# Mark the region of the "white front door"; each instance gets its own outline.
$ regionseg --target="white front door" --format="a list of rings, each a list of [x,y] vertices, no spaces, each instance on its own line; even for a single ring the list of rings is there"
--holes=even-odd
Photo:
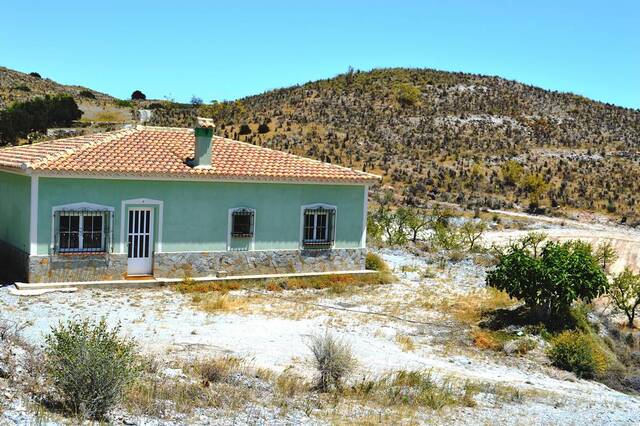
[[[130,208],[128,211],[128,264],[127,275],[148,275],[152,273],[153,257],[153,220],[154,218],[153,209],[145,208]]]

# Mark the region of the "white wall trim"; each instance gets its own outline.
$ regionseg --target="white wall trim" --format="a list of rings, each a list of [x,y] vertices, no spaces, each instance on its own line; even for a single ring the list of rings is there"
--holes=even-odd
[[[368,208],[368,192],[369,186],[365,184],[364,189],[363,214],[362,231],[360,246],[362,248],[366,248],[367,230]]]
[[[30,226],[29,230],[30,250],[30,255],[37,255],[37,243],[38,221],[38,213],[39,187],[39,183],[38,176],[31,176],[30,205]]]
[[[53,250],[55,246],[55,222],[54,224],[55,213],[59,211],[72,210],[102,211],[109,211],[111,214],[109,219],[110,221],[110,228],[113,233],[113,214],[115,210],[112,206],[98,204],[86,202],[79,202],[77,203],[72,203],[63,205],[53,206],[51,214],[51,225],[50,246],[50,250]],[[32,176],[32,179],[38,177]]]
[[[120,234],[120,254],[124,254],[128,252],[125,248],[125,224],[127,220],[126,209],[128,205],[150,205],[158,207],[158,228],[155,253],[162,253],[163,233],[163,207],[164,201],[145,198],[138,198],[136,199],[122,200],[121,205]]]
[[[337,211],[337,206],[325,203],[313,203],[315,204],[302,205],[300,211],[299,237],[299,250],[304,248],[303,240],[304,232],[304,211],[307,209],[321,208],[328,209],[333,209],[335,212],[335,214],[332,233],[334,233],[333,240],[331,247],[332,250],[335,246],[336,241],[337,223],[338,216]]]
[[[241,210],[247,210],[253,212],[253,222],[252,235],[249,250],[254,252],[255,246],[256,224],[257,224],[256,219],[256,209],[247,207],[236,207],[228,209],[228,216],[227,239],[227,251],[231,251],[231,247],[232,219],[232,215],[234,211]]]

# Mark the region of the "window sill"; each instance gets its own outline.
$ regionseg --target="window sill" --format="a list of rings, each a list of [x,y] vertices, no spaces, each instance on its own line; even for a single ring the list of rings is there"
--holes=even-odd
[[[102,255],[106,255],[109,253],[105,251],[82,251],[78,252],[58,252],[53,254],[57,256],[70,257],[76,257]]]
[[[333,242],[327,242],[323,241],[319,242],[311,241],[306,241],[304,242],[303,243],[303,247],[312,249],[314,248],[323,249],[332,248],[333,246]]]

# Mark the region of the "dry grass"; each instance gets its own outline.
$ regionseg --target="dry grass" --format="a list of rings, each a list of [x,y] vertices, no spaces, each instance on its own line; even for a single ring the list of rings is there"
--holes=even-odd
[[[395,279],[389,272],[379,272],[366,274],[346,274],[326,275],[256,280],[233,280],[202,282],[196,282],[190,278],[186,278],[180,283],[175,286],[175,290],[184,293],[226,292],[243,288],[252,289],[262,289],[275,292],[286,290],[313,289],[317,290],[328,289],[335,294],[343,293],[348,287],[360,287],[393,283]]]
[[[509,297],[506,292],[501,291],[491,288],[479,289],[463,295],[459,295],[452,299],[447,299],[441,300],[438,304],[430,306],[440,311],[451,315],[458,321],[470,325],[475,324],[481,320],[484,314],[493,310],[507,308],[516,304],[517,302]]]
[[[248,306],[248,301],[244,298],[231,296],[226,293],[209,293],[207,294],[196,294],[192,296],[192,302],[196,305],[198,309],[202,310],[208,313],[225,312],[240,310]]]
[[[138,380],[125,395],[124,406],[132,413],[163,418],[173,417],[177,414],[190,414],[194,409],[203,408],[211,408],[235,410],[242,409],[245,405],[259,399],[256,390],[241,380],[233,380],[232,375],[248,375],[241,359],[228,357],[197,361],[192,364],[183,365],[182,370],[187,377],[165,377],[156,373],[148,373]]]
[[[242,360],[235,357],[228,356],[220,358],[214,358],[198,361],[195,362],[191,367],[193,371],[199,376],[202,382],[203,386],[208,387],[216,383],[229,382],[232,373],[242,371]]]
[[[502,351],[506,343],[513,338],[513,337],[504,332],[484,330],[476,328],[472,330],[471,334],[474,346],[480,349],[486,349],[496,351]]]
[[[395,338],[396,343],[401,347],[404,352],[410,352],[415,350],[416,348],[415,344],[413,340],[410,336],[407,335],[397,334]]]

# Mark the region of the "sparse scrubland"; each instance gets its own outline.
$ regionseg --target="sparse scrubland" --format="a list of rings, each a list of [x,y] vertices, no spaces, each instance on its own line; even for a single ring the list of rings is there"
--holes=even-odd
[[[640,138],[640,112],[597,102],[573,94],[553,92],[496,77],[422,69],[380,69],[367,72],[350,71],[336,77],[272,91],[234,101],[186,106],[163,101],[155,111],[151,122],[158,125],[191,126],[196,115],[211,117],[215,120],[219,135],[384,175],[382,187],[393,187],[398,204],[422,206],[432,200],[455,203],[468,207],[509,208],[518,206],[532,211],[569,212],[575,209],[603,212],[632,224],[638,223],[640,168],[637,143]]]
[[[591,424],[634,424],[638,412],[640,333],[629,325],[628,310],[634,306],[636,271],[606,272],[617,256],[609,247],[552,240],[554,230],[568,227],[482,212],[466,217],[438,209],[423,211],[425,223],[413,243],[413,232],[406,226],[400,243],[386,241],[386,234],[398,236],[395,228],[370,237],[374,247],[366,262],[372,274],[254,281],[184,282],[170,288],[139,290],[83,290],[72,295],[54,293],[31,299],[18,298],[1,289],[0,419],[20,423],[33,422],[72,423],[81,418],[96,418],[114,423],[201,424],[487,424],[570,423],[576,416]],[[109,409],[97,410],[83,400],[102,389],[98,383],[120,383],[120,389],[96,400]],[[393,212],[392,229],[420,212]],[[472,241],[458,236],[469,221],[480,235]],[[504,236],[501,244],[486,241],[499,227]],[[511,240],[510,228],[525,235]],[[508,266],[512,279],[500,279]],[[564,270],[564,280],[550,279]],[[591,283],[583,289],[577,281]]]

